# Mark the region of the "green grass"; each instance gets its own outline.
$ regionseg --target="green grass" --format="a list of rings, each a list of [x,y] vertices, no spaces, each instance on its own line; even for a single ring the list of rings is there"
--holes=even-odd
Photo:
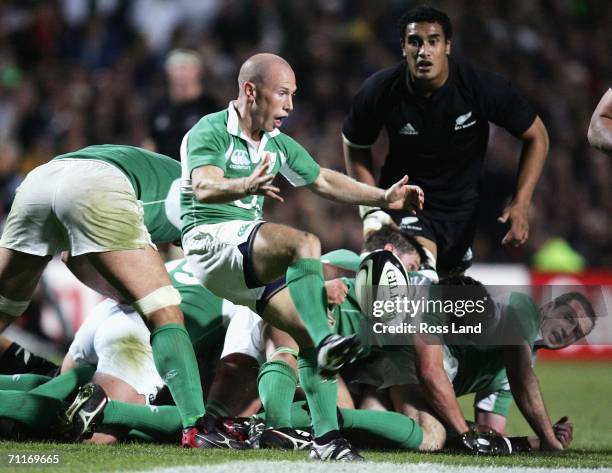
[[[386,452],[362,451],[368,460],[374,462],[418,463],[422,462],[458,465],[564,468],[573,467],[592,468],[612,466],[612,417],[610,397],[612,393],[612,365],[608,363],[571,364],[547,362],[538,364],[537,370],[551,417],[555,420],[566,414],[574,424],[575,439],[571,449],[560,454],[533,454],[507,457],[487,458],[453,454],[422,454],[411,452]],[[32,472],[36,471],[76,473],[143,470],[159,467],[173,467],[181,465],[209,465],[236,460],[284,460],[297,461],[306,459],[305,453],[263,451],[183,450],[177,445],[124,444],[113,446],[95,446],[68,444],[0,442],[0,472]],[[17,453],[62,454],[62,462],[60,466],[31,467],[25,466],[12,467],[7,464],[7,455]],[[509,435],[525,435],[531,431],[514,407],[509,418]],[[467,412],[471,412],[471,400],[463,398],[461,402]]]

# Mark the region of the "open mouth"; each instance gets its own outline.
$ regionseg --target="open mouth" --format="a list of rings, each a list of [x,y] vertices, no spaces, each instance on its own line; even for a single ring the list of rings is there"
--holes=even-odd
[[[433,63],[429,61],[419,61],[417,64],[417,70],[421,72],[426,72],[430,70],[433,65]]]
[[[281,127],[284,118],[287,118],[285,117],[278,117],[274,119],[274,126],[277,128]]]

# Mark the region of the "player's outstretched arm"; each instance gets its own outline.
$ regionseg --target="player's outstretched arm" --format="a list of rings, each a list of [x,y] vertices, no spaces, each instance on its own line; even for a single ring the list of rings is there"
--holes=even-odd
[[[408,185],[408,177],[406,176],[389,188],[385,190],[357,181],[346,175],[327,168],[321,168],[320,174],[314,182],[308,186],[313,192],[327,199],[345,203],[367,205],[399,210],[404,209],[413,211],[422,209],[424,198],[423,192],[419,186]]]
[[[263,195],[283,202],[283,198],[279,195],[280,189],[270,184],[275,176],[267,173],[271,164],[267,153],[251,175],[243,178],[226,178],[222,169],[214,165],[201,166],[192,171],[192,187],[195,197],[199,202],[212,203],[225,203],[244,198],[249,195]]]
[[[506,346],[504,352],[504,360],[512,394],[521,412],[540,440],[540,450],[556,451],[563,450],[564,445],[557,437],[553,426],[546,410],[539,383],[531,365],[531,351],[527,344],[517,346]]]
[[[509,230],[502,240],[502,245],[520,246],[527,241],[529,233],[528,211],[535,188],[541,174],[549,148],[549,140],[547,131],[540,118],[536,117],[533,123],[521,136],[523,143],[519,166],[519,170],[515,195],[498,220],[502,223],[509,221],[511,225]]]
[[[588,140],[591,145],[610,156],[612,156],[612,87],[603,95],[592,116],[588,131]]]
[[[458,402],[453,388],[444,369],[442,345],[429,343],[426,339],[420,336],[415,336],[415,352],[417,356],[417,371],[424,397],[445,425],[452,427],[459,435],[468,431],[468,426]]]

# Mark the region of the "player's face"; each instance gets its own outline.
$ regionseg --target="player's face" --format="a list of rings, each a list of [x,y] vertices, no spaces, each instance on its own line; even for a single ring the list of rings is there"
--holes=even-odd
[[[271,132],[274,128],[278,128],[282,125],[282,121],[286,118],[293,109],[293,97],[297,89],[295,75],[292,69],[284,65],[275,65],[271,69],[259,89],[256,100],[257,117],[261,129],[267,132]]]
[[[565,347],[575,342],[589,333],[592,329],[594,324],[582,305],[578,300],[570,300],[569,302],[560,304],[553,301],[541,307],[542,321],[541,328],[543,340],[547,348],[556,349]]]
[[[404,253],[400,255],[397,255],[403,264],[406,271],[411,272],[418,271],[420,266],[421,262],[418,252],[412,252],[410,253]]]
[[[406,32],[402,49],[404,57],[405,56],[412,79],[416,81],[424,81],[441,82],[437,85],[441,86],[448,74],[448,55],[450,52],[450,42],[445,39],[443,29],[440,23],[418,22],[408,24],[406,28]]]

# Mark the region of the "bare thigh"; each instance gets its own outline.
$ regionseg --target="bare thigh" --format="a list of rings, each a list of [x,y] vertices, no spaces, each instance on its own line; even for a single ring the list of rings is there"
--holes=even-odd
[[[141,299],[155,290],[165,286],[171,286],[171,282],[161,257],[157,251],[148,245],[142,249],[114,251],[98,253],[91,253],[84,255],[99,274],[121,295],[123,299],[131,303]],[[162,308],[148,315],[148,321],[153,328],[170,323],[184,323],[182,313],[177,305]]]
[[[285,287],[270,299],[263,313],[262,318],[272,326],[290,335],[297,344],[300,349],[308,348],[313,346],[312,340],[308,334],[305,327],[289,294],[289,290]]]
[[[52,256],[37,256],[5,248],[0,248],[0,295],[14,301],[29,301],[47,264],[50,260]],[[0,311],[0,333],[16,318]]]
[[[270,283],[285,275],[287,269],[292,262],[304,258],[320,258],[320,242],[315,235],[286,226],[272,223],[264,223],[258,229],[254,238],[251,259],[255,272],[256,277],[264,284]]]

